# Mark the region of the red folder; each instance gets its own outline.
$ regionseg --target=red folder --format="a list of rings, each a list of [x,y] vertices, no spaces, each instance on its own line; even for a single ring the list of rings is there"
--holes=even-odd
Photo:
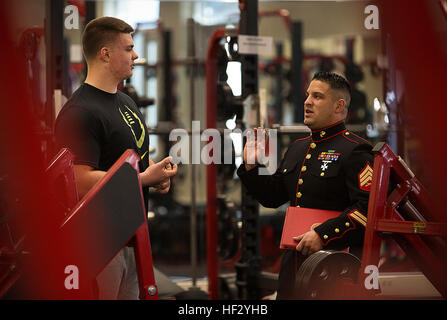
[[[283,228],[280,246],[281,249],[295,249],[298,243],[292,238],[307,232],[311,230],[312,225],[316,223],[322,223],[332,218],[338,217],[341,213],[337,211],[322,210],[297,207],[289,207],[287,210]]]

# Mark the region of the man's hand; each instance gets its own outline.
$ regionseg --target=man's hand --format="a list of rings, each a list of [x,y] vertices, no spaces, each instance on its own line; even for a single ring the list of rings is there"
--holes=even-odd
[[[299,242],[297,246],[296,245],[296,250],[300,252],[304,255],[309,255],[322,249],[323,247],[322,243],[319,237],[316,232],[312,229],[312,230],[293,238],[295,241]]]
[[[265,130],[258,128],[254,128],[254,132],[248,131],[247,134],[247,141],[244,147],[243,154],[243,158],[245,167],[247,171],[253,169],[259,162],[260,153],[265,156],[265,146],[267,141],[266,134]],[[260,139],[258,141],[258,131],[260,131],[262,135],[260,135]]]
[[[169,191],[170,183],[170,178],[174,176],[177,172],[178,167],[175,163],[172,167],[170,163],[172,159],[171,157],[168,157],[157,163],[150,163],[150,165],[144,172],[140,173],[141,182],[143,186],[155,187],[158,192],[165,193]]]
[[[170,178],[168,178],[159,184],[155,186],[156,192],[163,194],[167,193],[169,191],[170,187]],[[166,165],[166,169],[168,170],[172,170],[172,167],[170,163]]]

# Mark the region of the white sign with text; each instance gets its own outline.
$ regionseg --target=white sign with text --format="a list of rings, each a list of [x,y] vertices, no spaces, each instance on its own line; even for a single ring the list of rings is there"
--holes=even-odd
[[[273,37],[260,36],[240,35],[238,37],[238,52],[241,54],[260,54],[271,55],[273,52]]]

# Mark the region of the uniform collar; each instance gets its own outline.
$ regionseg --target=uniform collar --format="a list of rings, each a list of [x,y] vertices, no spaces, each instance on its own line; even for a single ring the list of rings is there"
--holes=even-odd
[[[344,120],[342,120],[324,128],[323,128],[316,130],[312,130],[311,134],[312,138],[312,140],[316,142],[330,138],[346,130],[345,124]]]

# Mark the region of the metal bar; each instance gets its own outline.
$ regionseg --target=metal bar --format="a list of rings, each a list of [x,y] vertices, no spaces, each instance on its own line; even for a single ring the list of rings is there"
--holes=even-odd
[[[242,186],[241,199],[242,220],[241,241],[241,259],[235,264],[237,276],[236,282],[238,289],[238,295],[239,299],[260,299],[260,293],[259,286],[261,271],[259,240],[259,203],[247,193],[246,187]],[[241,54],[241,60],[242,82],[242,96],[244,100],[257,96],[258,92],[258,71],[259,67],[257,55]],[[258,0],[247,0],[239,2],[245,4],[241,7],[240,22],[240,34],[258,36]]]
[[[266,17],[270,17],[277,16],[282,18],[284,23],[286,27],[289,31],[292,29],[292,23],[290,17],[290,13],[288,10],[284,9],[277,9],[275,10],[271,10],[261,11],[260,10],[258,14],[259,18]]]
[[[395,235],[394,238],[399,245],[430,281],[437,290],[445,297],[447,296],[447,279],[445,276],[445,262],[433,253],[424,241],[420,237],[413,235],[402,235],[404,236]]]
[[[56,0],[47,1],[45,25],[45,41],[46,63],[46,102],[45,123],[47,127],[52,128],[55,120],[54,99],[54,90],[63,88],[62,82],[64,73],[63,72],[63,8],[63,2]]]
[[[192,279],[192,286],[196,288],[197,272],[197,225],[196,202],[196,165],[192,162],[191,169],[191,196],[190,219],[190,243],[191,257]],[[196,58],[195,53],[194,20],[190,17],[187,22],[188,38],[188,45],[187,49],[188,53],[188,58],[191,62],[189,65],[189,78],[190,109],[191,127],[192,125],[192,121],[196,120],[195,109],[195,87],[194,83],[195,77],[195,62]],[[191,156],[193,151],[192,144],[191,146]]]
[[[382,239],[381,234],[376,231],[376,221],[382,218],[385,212],[385,205],[387,197],[387,193],[390,174],[389,164],[383,156],[384,144],[382,144],[375,147],[376,152],[374,158],[374,173],[370,193],[368,211],[368,217],[365,232],[363,251],[362,264],[359,273],[359,283],[363,284],[366,276],[367,276],[364,272],[366,266],[371,265],[378,266],[380,255],[380,250]]]
[[[397,187],[388,197],[387,203],[386,210],[384,217],[388,219],[392,219],[396,213],[395,209],[409,192],[409,188],[403,187],[400,183]]]
[[[275,68],[275,73],[274,77],[275,81],[274,94],[274,108],[276,112],[276,123],[283,123],[282,118],[283,120],[283,68],[281,63],[278,63]],[[276,43],[276,54],[277,58],[282,57],[283,55],[283,47],[282,43]],[[278,153],[282,152],[278,149]]]
[[[139,296],[141,300],[158,300],[158,289],[155,282],[155,278],[153,269],[153,265],[150,241],[149,237],[149,233],[147,221],[144,222],[137,230],[134,236],[135,245],[134,248],[136,267],[140,292]]]
[[[54,187],[52,191],[56,193],[55,196],[56,198],[60,197],[64,200],[65,213],[67,214],[77,203],[79,201],[76,183],[74,173],[74,156],[68,149],[64,148],[59,151],[59,152],[53,159],[50,164],[46,169],[46,173],[51,183]],[[60,177],[65,185],[61,186],[60,185],[56,186],[56,182]],[[65,192],[62,194],[59,192]]]
[[[422,240],[429,246],[434,253],[443,256],[447,250],[447,244],[445,236],[446,236],[447,232],[447,223],[437,223],[438,227],[441,231],[440,235],[445,237],[433,237],[422,236]],[[427,222],[427,220],[420,212],[417,208],[413,206],[411,202],[408,200],[401,204],[398,209],[400,214],[404,220],[414,221],[421,222]]]
[[[171,69],[172,65],[171,48],[171,30],[163,30],[163,74],[162,72],[163,79],[163,108],[159,108],[158,112],[160,116],[159,115],[159,120],[168,121],[172,121],[172,80]]]
[[[434,236],[444,236],[443,230],[446,226],[446,224],[429,222],[408,221],[404,221],[385,219],[379,219],[377,222],[376,231],[384,232],[388,232],[408,234],[433,235]]]
[[[218,239],[217,230],[217,167],[215,163],[207,165],[207,189],[206,226],[207,243],[206,247],[207,255],[208,289],[209,297],[214,300],[218,299],[218,266],[217,243]],[[217,56],[219,40],[227,36],[228,32],[234,31],[234,29],[218,29],[212,35],[208,44],[206,64],[206,93],[207,113],[206,117],[207,121],[207,128],[216,128],[217,124]]]
[[[292,27],[292,60],[291,67],[292,75],[291,86],[297,89],[292,91],[293,96],[292,101],[294,108],[294,121],[301,123],[304,121],[304,107],[303,103],[304,101],[302,91],[303,86],[302,79],[302,71],[303,51],[302,47],[303,37],[302,22],[293,22]]]

